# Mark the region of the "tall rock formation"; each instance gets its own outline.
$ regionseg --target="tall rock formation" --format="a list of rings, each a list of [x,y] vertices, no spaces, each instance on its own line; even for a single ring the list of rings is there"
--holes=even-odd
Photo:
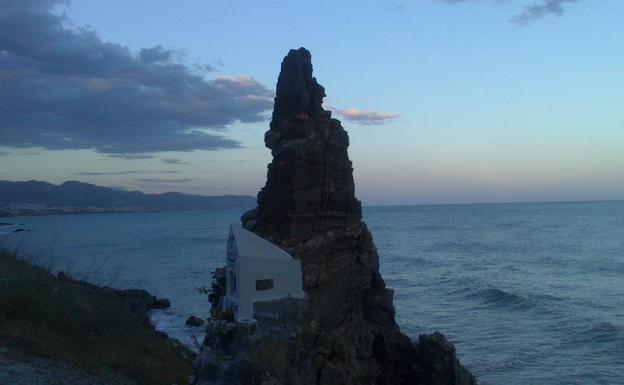
[[[266,186],[258,193],[258,209],[242,217],[255,232],[284,246],[292,247],[334,229],[341,230],[361,222],[361,204],[355,197],[351,163],[347,155],[348,135],[337,120],[331,118],[331,112],[323,110],[322,105],[325,90],[312,76],[311,54],[304,48],[292,51],[284,59],[278,81],[272,121],[265,135],[265,144],[272,151],[273,161],[269,164]]]
[[[257,373],[268,372],[275,383],[317,385],[351,385],[376,384],[393,385],[416,384],[462,385],[476,383],[471,374],[458,363],[453,346],[439,333],[422,337],[416,343],[401,333],[395,319],[392,290],[387,288],[379,272],[379,258],[371,235],[362,219],[360,202],[355,198],[352,165],[347,153],[349,139],[339,120],[331,118],[331,112],[323,109],[322,104],[325,91],[312,75],[311,55],[305,48],[289,51],[282,63],[272,120],[265,136],[265,144],[272,151],[273,161],[269,164],[266,185],[258,195],[258,207],[242,216],[244,227],[280,246],[302,262],[303,288],[308,298],[307,309],[300,322],[295,340],[287,347],[288,370],[277,370],[261,358],[252,359],[252,370]]]

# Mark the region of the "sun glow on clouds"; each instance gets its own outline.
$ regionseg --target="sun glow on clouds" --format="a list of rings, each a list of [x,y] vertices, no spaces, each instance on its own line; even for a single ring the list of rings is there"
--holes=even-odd
[[[358,123],[365,124],[375,124],[373,125],[381,124],[398,119],[400,115],[394,113],[382,112],[365,111],[354,108],[342,109],[337,109],[333,108],[332,110],[336,112],[340,116],[347,120]]]
[[[3,69],[1,74],[0,113],[3,121],[0,130],[0,145],[12,148],[39,147],[48,150],[68,150],[91,149],[103,154],[134,159],[165,151],[215,150],[241,148],[240,142],[223,135],[218,131],[236,122],[263,122],[272,105],[273,91],[249,76],[218,76],[213,79],[207,79],[194,73],[191,67],[177,61],[176,51],[165,49],[159,45],[133,53],[127,46],[102,40],[95,31],[88,28],[73,27],[65,14],[54,13],[61,0],[46,1],[18,1],[0,5],[0,65]]]

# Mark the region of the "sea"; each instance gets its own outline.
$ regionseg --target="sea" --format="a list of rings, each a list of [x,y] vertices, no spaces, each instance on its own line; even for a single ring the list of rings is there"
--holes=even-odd
[[[473,372],[481,385],[517,385],[624,384],[624,202],[579,202],[575,203],[478,204],[364,207],[364,217],[373,235],[379,252],[382,273],[388,287],[394,289],[397,320],[403,331],[414,338],[423,333],[442,332],[454,343],[461,362]],[[210,286],[212,270],[224,264],[228,225],[240,218],[241,210],[217,211],[66,215],[2,218],[15,225],[0,227],[0,243],[55,271],[62,270],[77,278],[118,288],[144,288],[156,295],[169,298],[172,304],[169,309],[152,311],[151,318],[157,328],[192,347],[192,335],[201,340],[202,330],[184,325],[186,318],[192,315],[207,317],[209,307],[208,298],[197,289]]]

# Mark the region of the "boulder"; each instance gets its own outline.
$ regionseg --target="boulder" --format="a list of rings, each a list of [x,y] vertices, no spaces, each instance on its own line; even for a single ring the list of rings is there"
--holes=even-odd
[[[185,325],[190,326],[197,327],[202,325],[206,322],[204,320],[196,316],[191,316],[185,321]]]
[[[165,298],[160,298],[153,296],[152,299],[152,303],[151,308],[156,309],[161,309],[168,308],[170,307],[170,303],[169,299]]]

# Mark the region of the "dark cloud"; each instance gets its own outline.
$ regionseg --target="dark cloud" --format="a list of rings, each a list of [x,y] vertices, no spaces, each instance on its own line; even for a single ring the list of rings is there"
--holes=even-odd
[[[0,157],[3,156],[8,156],[10,153],[9,152],[1,151],[0,152]]]
[[[175,61],[176,52],[159,46],[144,49],[134,55],[126,46],[102,41],[94,30],[71,26],[66,17],[54,11],[60,1],[0,0],[0,145],[16,148],[39,147],[46,149],[91,149],[125,159],[143,158],[160,151],[214,150],[240,147],[240,143],[218,132],[235,121],[254,122],[264,120],[272,104],[273,92],[250,77],[219,77],[209,80],[193,73],[191,68]]]
[[[363,124],[382,124],[399,118],[399,115],[394,113],[382,112],[364,111],[353,108],[348,109],[331,109],[343,118],[347,120]]]
[[[123,153],[121,154],[108,154],[107,157],[113,158],[117,158],[127,160],[133,160],[148,159],[155,158],[155,155],[143,153]]]
[[[559,16],[565,12],[563,7],[565,3],[576,3],[578,0],[541,0],[541,2],[525,7],[524,11],[512,18],[512,22],[521,25],[527,25],[533,21],[549,14]]]
[[[214,67],[204,63],[196,63],[192,66],[200,73],[206,73],[215,71]]]
[[[182,160],[177,158],[166,158],[162,159],[162,162],[168,164],[172,164],[181,165],[188,164],[188,162]]]
[[[162,178],[138,178],[133,180],[141,183],[156,184],[175,184],[188,183],[192,181],[194,181],[197,179],[192,178],[168,179]]]
[[[147,63],[170,62],[173,58],[173,56],[176,52],[173,50],[168,50],[164,49],[160,44],[156,46],[151,48],[144,48],[139,51],[139,58],[142,62]]]

